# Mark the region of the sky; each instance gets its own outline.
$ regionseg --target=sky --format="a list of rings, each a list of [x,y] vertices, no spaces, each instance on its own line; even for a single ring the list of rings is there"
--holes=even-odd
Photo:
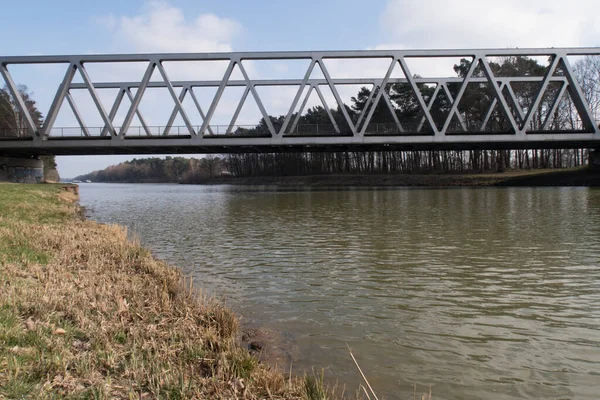
[[[464,0],[451,2],[442,0],[309,0],[298,1],[276,0],[144,0],[62,1],[31,0],[26,2],[8,2],[2,6],[3,22],[0,26],[0,55],[84,54],[103,53],[278,51],[388,49],[572,47],[600,45],[600,26],[595,19],[600,13],[600,2],[589,0],[560,1],[556,0]],[[42,113],[46,112],[65,70],[60,66],[25,66],[11,71],[15,80],[28,86]],[[136,156],[71,156],[57,157],[59,172],[62,177],[72,177],[131,159]],[[250,75],[261,78],[302,76],[306,66],[292,63],[254,63],[247,66]],[[150,124],[160,125],[173,107],[164,104],[165,96],[157,91],[146,93],[141,107]],[[144,70],[137,65],[121,66],[112,65],[98,71],[88,70],[95,80],[138,80]],[[329,67],[333,76],[359,76],[386,66],[332,62]],[[216,70],[174,65],[169,67],[170,78],[209,79]],[[265,105],[270,114],[282,113],[294,92],[265,93]],[[215,118],[225,125],[241,94],[233,91],[229,98],[225,95]],[[54,127],[77,126],[72,114],[62,109]],[[240,118],[249,124],[256,120],[257,111],[246,105]],[[83,115],[92,110],[91,100],[74,94]],[[425,66],[414,66],[422,69],[422,75],[440,71],[440,66],[429,69]],[[106,108],[110,108],[112,93],[105,93],[102,98]],[[97,115],[85,121],[90,126],[101,126]],[[211,92],[199,95],[201,103],[210,102]],[[120,110],[115,122],[124,116]]]

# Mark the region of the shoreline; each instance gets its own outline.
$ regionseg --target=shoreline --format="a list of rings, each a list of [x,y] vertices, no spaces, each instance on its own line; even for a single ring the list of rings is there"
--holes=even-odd
[[[280,186],[287,187],[298,186],[321,187],[390,187],[394,186],[417,187],[482,187],[505,186],[579,186],[600,187],[600,171],[592,170],[586,167],[577,168],[510,171],[499,173],[464,174],[403,174],[369,175],[340,174],[273,177],[225,177],[213,178],[202,183],[190,183],[188,184],[209,185],[269,186]]]
[[[577,186],[600,187],[600,169],[584,167],[557,169],[513,170],[496,173],[456,173],[400,174],[345,174],[311,175],[268,177],[241,177],[225,176],[208,178],[200,182],[133,181],[95,182],[102,183],[164,184],[175,183],[187,185],[222,185],[245,186],[269,186],[325,188],[364,187],[483,187],[508,186],[512,187],[527,186],[531,187],[550,186]]]
[[[77,194],[63,189],[64,184],[45,185],[0,184],[0,234],[4,239],[0,249],[0,397],[17,398],[25,397],[42,398],[48,397],[139,398],[277,398],[312,399],[310,391],[327,392],[318,376],[296,378],[260,362],[257,354],[243,347],[239,319],[233,312],[217,301],[203,296],[201,290],[182,274],[181,269],[155,258],[148,249],[128,239],[126,228],[116,225],[105,225],[82,218]]]

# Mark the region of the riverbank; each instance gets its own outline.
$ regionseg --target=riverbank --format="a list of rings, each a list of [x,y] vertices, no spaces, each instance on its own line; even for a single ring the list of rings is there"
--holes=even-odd
[[[461,174],[400,174],[378,175],[351,175],[347,174],[270,177],[217,177],[206,181],[200,184],[261,185],[290,186],[333,187],[347,187],[356,186],[360,187],[391,186],[452,187],[503,186],[600,186],[600,171],[595,171],[585,167],[578,168],[529,170],[514,170],[501,173]]]
[[[183,277],[180,270],[154,258],[148,250],[129,240],[124,227],[104,225],[82,219],[77,194],[61,189],[61,185],[32,185],[0,184],[0,338],[0,398],[168,398],[172,399],[259,398],[324,399],[322,385],[313,378],[292,378],[276,369],[259,363],[257,358],[240,345],[239,322],[233,312],[217,302],[201,295],[191,282]]]

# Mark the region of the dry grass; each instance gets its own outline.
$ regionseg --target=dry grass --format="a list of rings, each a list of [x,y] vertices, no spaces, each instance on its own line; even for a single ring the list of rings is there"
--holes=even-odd
[[[230,310],[216,302],[198,295],[191,282],[185,280],[178,270],[152,257],[149,251],[127,239],[127,232],[121,226],[109,226],[79,219],[75,195],[60,190],[60,185],[20,185],[0,184],[0,398],[71,399],[151,399],[155,398],[174,399],[324,399],[331,395],[323,389],[322,380],[312,378],[296,379],[261,364],[238,344],[238,320]]]

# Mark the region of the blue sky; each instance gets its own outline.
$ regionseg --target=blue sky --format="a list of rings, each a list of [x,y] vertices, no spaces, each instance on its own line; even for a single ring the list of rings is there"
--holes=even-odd
[[[164,52],[314,50],[358,49],[377,48],[461,48],[595,46],[600,44],[600,26],[594,19],[600,12],[599,2],[588,0],[574,0],[568,3],[556,0],[533,0],[526,2],[514,0],[466,0],[452,3],[444,0],[315,0],[293,1],[192,0],[150,1],[145,0],[61,1],[32,0],[25,2],[7,2],[2,8],[0,55]],[[44,74],[25,68],[21,73],[14,72],[15,81],[29,85],[43,112],[53,95],[53,86],[63,72],[53,71]],[[65,178],[120,162],[133,156],[87,157],[59,157],[59,171]]]
[[[318,1],[313,0],[295,1],[216,1],[212,0],[196,1],[173,1],[163,2],[183,11],[187,18],[192,19],[201,14],[208,13],[240,22],[243,26],[243,33],[235,38],[235,50],[340,49],[365,48],[383,40],[386,34],[379,29],[381,16],[387,3],[383,1],[334,0]],[[111,16],[116,17],[141,15],[151,2],[140,0],[117,1],[113,0],[93,1],[50,1],[13,2],[3,6],[3,21],[0,30],[4,38],[11,37],[0,45],[0,51],[4,54],[16,55],[23,54],[38,54],[105,53],[113,51],[115,45],[110,31],[102,28],[102,20]],[[28,26],[22,29],[25,22]]]

